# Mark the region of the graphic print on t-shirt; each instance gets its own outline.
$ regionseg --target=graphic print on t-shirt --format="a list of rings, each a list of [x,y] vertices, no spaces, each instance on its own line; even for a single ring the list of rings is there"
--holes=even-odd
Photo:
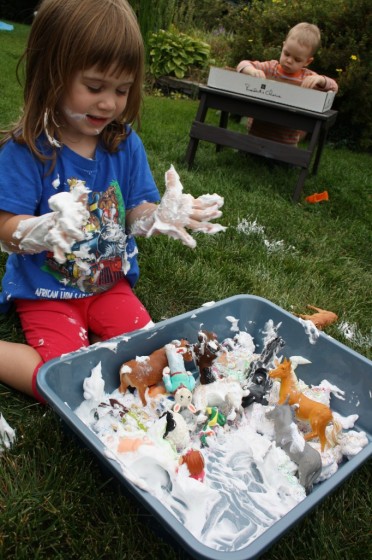
[[[98,293],[107,289],[125,276],[126,260],[125,210],[123,198],[117,181],[112,181],[106,190],[101,192],[90,192],[88,196],[88,207],[90,214],[89,220],[83,229],[85,236],[83,240],[75,243],[72,248],[72,252],[66,255],[66,261],[62,264],[57,263],[53,257],[53,253],[48,254],[43,270],[52,274],[65,286],[78,287],[82,292]],[[76,183],[76,179],[70,179],[69,184],[72,189]]]

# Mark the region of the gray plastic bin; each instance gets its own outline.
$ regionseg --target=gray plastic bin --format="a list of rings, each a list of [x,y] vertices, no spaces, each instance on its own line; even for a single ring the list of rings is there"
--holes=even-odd
[[[194,558],[216,560],[250,560],[259,556],[334,490],[364,462],[372,455],[372,362],[321,332],[316,344],[310,344],[307,334],[297,318],[269,301],[259,297],[248,295],[238,295],[161,322],[146,331],[140,331],[112,339],[117,345],[116,351],[98,344],[51,361],[42,367],[37,378],[38,390],[66,424],[114,475],[153,515],[179,544]],[[281,353],[285,356],[301,355],[312,362],[301,370],[301,377],[306,383],[315,385],[325,379],[345,391],[345,400],[332,399],[332,409],[344,416],[357,413],[359,417],[355,428],[366,433],[370,442],[360,453],[342,464],[337,472],[329,479],[315,486],[315,490],[299,504],[246,547],[229,552],[222,552],[203,545],[154,497],[143,491],[126,479],[119,464],[105,456],[103,445],[88,427],[72,412],[83,400],[83,380],[91,374],[91,369],[101,362],[106,392],[111,392],[119,386],[119,368],[122,363],[139,355],[146,355],[174,339],[183,337],[195,342],[199,328],[213,330],[221,340],[232,336],[231,322],[227,320],[227,315],[239,320],[239,329],[248,331],[258,344],[263,339],[261,330],[270,318],[276,324],[281,323],[279,333],[286,343]]]

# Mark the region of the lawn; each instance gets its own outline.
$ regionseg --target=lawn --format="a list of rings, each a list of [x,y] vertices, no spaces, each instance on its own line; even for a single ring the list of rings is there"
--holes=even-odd
[[[212,145],[201,143],[193,168],[188,170],[184,161],[190,126],[197,109],[197,101],[145,96],[141,133],[159,190],[164,191],[164,173],[173,162],[181,177],[185,191],[195,195],[216,192],[225,198],[223,222],[228,228],[225,233],[214,236],[196,234],[197,248],[192,250],[171,239],[161,237],[139,241],[141,277],[136,290],[156,322],[238,293],[254,294],[268,299],[290,312],[305,313],[307,303],[334,311],[340,319],[325,332],[371,360],[372,356],[371,286],[372,242],[371,224],[372,208],[371,155],[326,146],[317,176],[307,179],[304,196],[327,189],[330,201],[310,206],[302,197],[298,204],[293,204],[290,197],[299,171],[226,149],[217,155]],[[170,546],[152,517],[102,469],[93,455],[68,433],[51,409],[0,384],[0,410],[18,435],[14,446],[0,456],[0,558],[67,558],[72,559],[107,558],[186,560],[188,555]],[[310,560],[349,560],[372,557],[371,528],[372,496],[371,464],[370,460],[262,557],[266,560],[295,560],[306,557]],[[17,25],[14,32],[0,35],[0,125],[4,126],[17,116],[21,102],[21,91],[14,78],[15,64],[24,44],[27,28]],[[1,339],[23,341],[16,316],[0,317]],[[0,260],[3,268],[6,257],[3,253]]]

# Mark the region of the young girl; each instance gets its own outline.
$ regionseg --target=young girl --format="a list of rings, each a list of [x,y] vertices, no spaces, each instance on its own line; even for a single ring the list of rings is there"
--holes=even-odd
[[[168,171],[166,193],[158,206],[159,194],[150,171],[142,142],[129,124],[139,119],[144,63],[143,43],[135,17],[126,0],[43,0],[33,22],[24,56],[25,68],[24,109],[19,122],[2,138],[0,156],[0,238],[3,249],[9,252],[0,300],[3,312],[14,302],[28,344],[0,341],[0,381],[37,398],[36,377],[40,366],[46,361],[89,344],[91,340],[103,340],[144,327],[151,322],[150,315],[131,290],[139,276],[136,245],[132,235],[150,235],[161,230],[191,246],[196,244],[185,228],[212,233],[223,228],[208,221],[221,215],[222,198],[207,195],[198,199],[182,194],[182,187],[174,170]]]

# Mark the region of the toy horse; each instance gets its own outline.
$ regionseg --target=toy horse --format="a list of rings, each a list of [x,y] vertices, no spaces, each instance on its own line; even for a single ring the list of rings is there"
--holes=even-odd
[[[292,461],[297,464],[299,481],[304,487],[307,495],[311,492],[313,484],[318,478],[323,468],[320,453],[305,441],[293,419],[294,413],[293,411],[294,407],[289,406],[286,401],[283,405],[276,405],[273,409],[266,412],[266,417],[274,422],[274,426],[275,440],[276,444],[284,450]]]
[[[229,378],[217,379],[212,370],[212,365],[218,356],[221,349],[220,345],[215,334],[204,330],[198,332],[198,342],[193,347],[196,362],[199,368],[200,378],[200,384],[194,389],[194,404],[197,410],[203,414],[207,407],[225,407],[227,416],[229,420],[234,420],[236,416],[236,411],[243,414],[242,402],[242,398],[250,393],[248,390],[243,390],[239,382]]]
[[[198,342],[193,347],[196,363],[199,369],[200,379],[200,383],[204,385],[209,383],[213,383],[216,379],[212,371],[212,365],[221,349],[220,345],[215,334],[209,331],[201,330],[198,334]]]
[[[315,437],[319,437],[322,452],[327,442],[326,433],[326,427],[332,420],[333,424],[332,438],[334,445],[337,441],[337,436],[342,427],[333,417],[332,412],[328,406],[317,402],[309,398],[297,389],[295,374],[292,369],[292,365],[290,360],[286,359],[280,364],[277,363],[276,369],[270,371],[269,374],[272,379],[280,380],[281,384],[279,396],[279,404],[283,404],[288,398],[288,404],[293,405],[297,405],[296,412],[296,416],[299,420],[308,421],[311,427],[311,431],[304,436],[306,441]]]
[[[258,359],[251,362],[249,369],[246,373],[247,379],[249,382],[253,382],[255,372],[258,370],[268,370],[272,368],[278,352],[285,344],[284,340],[280,336],[276,336],[267,341]],[[272,384],[268,378],[268,385],[267,389],[269,389]]]
[[[138,393],[144,406],[146,405],[146,389],[161,382],[163,377],[163,370],[168,364],[165,348],[164,346],[149,355],[138,357],[123,364],[120,369],[120,384],[119,391],[124,394],[129,386],[138,390]],[[175,341],[174,344],[179,347],[191,348],[187,340],[182,339],[181,341]],[[191,350],[183,354],[183,359],[192,361],[192,355]]]
[[[308,320],[312,321],[318,330],[321,330],[338,320],[338,316],[334,313],[311,305],[307,305],[308,308],[317,312],[313,314],[294,314],[298,317],[304,320]]]

